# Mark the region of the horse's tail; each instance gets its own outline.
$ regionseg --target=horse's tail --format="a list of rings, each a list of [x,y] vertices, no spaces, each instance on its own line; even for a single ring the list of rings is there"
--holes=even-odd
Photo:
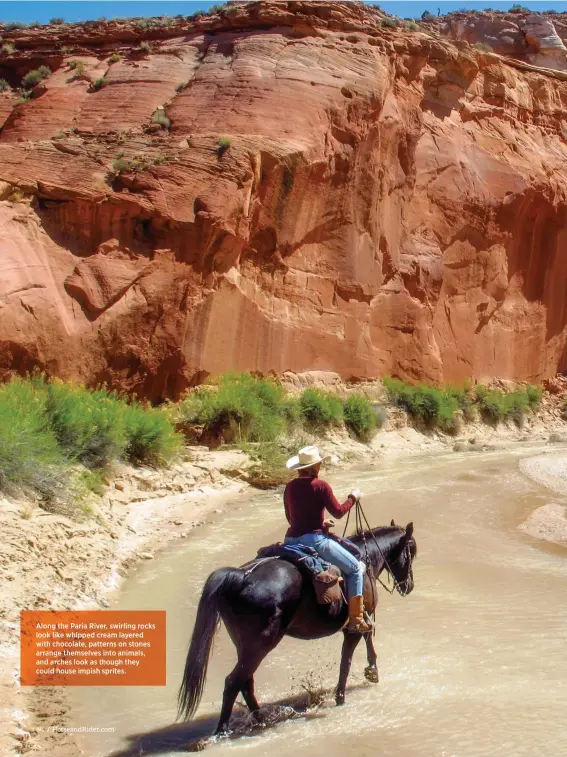
[[[184,669],[183,680],[178,693],[178,719],[182,717],[187,720],[193,716],[200,702],[205,684],[209,658],[214,636],[220,622],[219,599],[239,591],[242,587],[245,575],[241,569],[224,568],[215,571],[209,576],[203,589],[198,608],[196,620]]]

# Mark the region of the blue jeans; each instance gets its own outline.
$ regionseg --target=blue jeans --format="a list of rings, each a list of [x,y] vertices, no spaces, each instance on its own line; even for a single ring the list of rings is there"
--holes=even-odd
[[[338,543],[323,534],[317,533],[311,533],[298,537],[285,537],[284,544],[295,545],[304,545],[315,549],[323,559],[337,566],[346,576],[347,593],[349,598],[363,594],[365,567],[364,563],[358,560]]]

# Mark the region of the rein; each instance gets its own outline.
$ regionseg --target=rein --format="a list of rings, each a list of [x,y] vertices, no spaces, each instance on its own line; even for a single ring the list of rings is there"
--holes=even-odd
[[[355,526],[356,530],[362,537],[365,554],[365,560],[367,567],[373,570],[369,554],[366,535],[367,530],[370,534],[387,570],[389,578],[391,577],[393,584],[392,589],[383,582],[379,575],[375,575],[375,578],[389,594],[393,594],[396,589],[401,596],[405,596],[405,588],[408,582],[407,578],[400,584],[393,573],[392,569],[371,528],[362,507],[360,500],[357,500],[355,504]],[[350,515],[350,510],[347,515],[343,537],[345,536],[348,526]],[[409,544],[404,549],[409,549]],[[374,595],[374,584],[372,590]],[[365,523],[366,529],[364,527]]]

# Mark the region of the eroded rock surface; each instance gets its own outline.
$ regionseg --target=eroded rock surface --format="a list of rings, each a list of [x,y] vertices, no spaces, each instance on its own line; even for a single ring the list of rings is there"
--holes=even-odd
[[[255,2],[191,21],[175,18],[170,25],[144,31],[131,22],[114,22],[12,32],[17,51],[0,55],[0,75],[15,87],[26,72],[44,63],[54,72],[22,103],[11,90],[0,94],[0,187],[0,371],[40,369],[91,383],[105,381],[156,400],[177,395],[204,374],[236,369],[270,372],[332,370],[345,378],[393,375],[430,381],[492,376],[536,381],[566,370],[567,206],[567,75],[530,66],[522,17],[502,14],[497,54],[475,49],[470,17],[460,32],[446,28],[453,41],[437,34],[447,19],[416,30],[381,27],[382,12],[353,3]],[[82,61],[80,74],[68,62]]]

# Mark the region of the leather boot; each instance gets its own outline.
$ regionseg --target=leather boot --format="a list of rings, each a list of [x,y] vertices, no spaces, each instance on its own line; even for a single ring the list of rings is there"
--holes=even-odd
[[[363,597],[359,595],[349,598],[349,617],[346,632],[366,634],[372,630],[372,625],[367,622],[364,617],[363,610],[364,610]]]

